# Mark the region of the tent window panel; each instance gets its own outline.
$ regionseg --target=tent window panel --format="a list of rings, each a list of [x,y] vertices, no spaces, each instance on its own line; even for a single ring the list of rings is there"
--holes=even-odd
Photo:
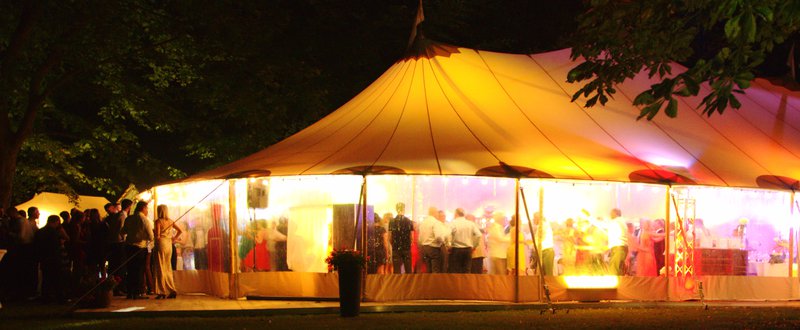
[[[665,206],[666,186],[631,183],[547,180],[542,181],[544,226],[540,239],[543,252],[552,245],[554,251],[550,254],[542,253],[543,262],[549,262],[552,257],[556,266],[552,275],[585,275],[656,276],[664,263],[663,254],[663,229],[659,230],[659,224],[663,223],[666,212]]]
[[[499,259],[505,260],[508,245],[507,220],[514,210],[514,179],[453,176],[418,176],[387,175],[368,177],[368,203],[374,207],[375,218],[381,220],[372,224],[369,237],[370,256],[374,257],[369,269],[370,273],[429,273],[434,271],[483,274],[490,273],[507,274],[506,266]],[[464,210],[463,220],[473,223],[476,230],[472,237],[463,230],[454,235],[456,209]],[[436,243],[423,246],[424,237],[420,238],[421,233],[440,237],[437,242],[446,241],[450,248],[433,248]],[[493,225],[499,227],[498,232],[501,239],[496,243],[490,243],[489,233]],[[492,267],[491,252],[497,254],[497,267]],[[425,222],[429,215],[433,221],[427,228]],[[389,244],[388,249],[382,239],[384,232]],[[502,253],[494,251],[500,249]]]
[[[672,197],[677,205],[677,213],[673,223],[676,228],[682,223],[685,240],[694,246],[694,267],[696,275],[736,275],[784,277],[789,276],[789,240],[790,232],[797,232],[797,227],[792,225],[796,215],[792,215],[791,194],[787,192],[758,189],[744,189],[705,187],[687,187],[675,190]],[[674,232],[669,239],[676,241]]]
[[[218,272],[230,272],[230,259],[228,245],[229,220],[228,201],[228,186],[220,181],[202,182],[156,187],[157,204],[167,205],[169,209],[169,216],[183,232],[175,243],[175,252],[174,257],[176,270],[208,270]],[[151,217],[155,218],[157,214],[153,212]]]
[[[337,175],[331,176],[268,177],[238,180],[235,187],[237,218],[236,247],[236,267],[238,272],[290,271],[323,273],[328,271],[325,260],[333,248],[344,249],[355,249],[360,240],[360,219],[361,211],[357,208],[362,182],[361,176]],[[368,222],[373,217],[369,213]]]

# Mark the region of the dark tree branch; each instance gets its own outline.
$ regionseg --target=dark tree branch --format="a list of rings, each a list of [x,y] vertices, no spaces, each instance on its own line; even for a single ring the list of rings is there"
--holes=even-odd
[[[40,13],[41,8],[38,1],[31,1],[26,3],[21,16],[20,22],[11,37],[8,47],[4,52],[0,53],[0,79],[5,79],[4,77],[9,75],[10,68],[13,64],[15,59],[18,57],[25,45],[30,39],[34,25]],[[10,119],[8,117],[9,109],[4,105],[0,107],[0,143],[6,143],[12,140],[14,134],[11,131]]]
[[[13,62],[19,55],[27,42],[30,38],[34,25],[40,13],[41,8],[38,1],[27,1],[20,20],[20,21],[11,38],[7,50],[0,55],[0,78],[8,73],[8,69],[12,66]]]
[[[85,28],[88,22],[88,15],[84,15],[79,21],[74,24],[56,39],[61,41],[55,45],[45,60],[31,78],[29,83],[28,100],[26,110],[14,136],[12,143],[15,148],[20,148],[25,139],[31,134],[36,115],[41,107],[43,102],[53,89],[45,88],[46,93],[40,93],[45,79],[49,73],[63,61],[66,46],[71,38]]]

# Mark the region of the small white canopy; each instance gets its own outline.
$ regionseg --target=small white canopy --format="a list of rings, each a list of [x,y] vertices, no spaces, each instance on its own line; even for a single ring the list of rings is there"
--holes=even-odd
[[[29,207],[37,207],[40,212],[40,217],[38,223],[39,227],[43,227],[46,223],[46,220],[49,215],[57,215],[62,211],[69,211],[73,208],[77,208],[82,211],[86,209],[95,208],[99,210],[101,215],[105,214],[104,205],[110,202],[106,198],[95,196],[80,196],[74,203],[70,201],[68,195],[47,192],[43,192],[36,195],[30,200],[15,207],[19,210],[23,210],[27,211]]]

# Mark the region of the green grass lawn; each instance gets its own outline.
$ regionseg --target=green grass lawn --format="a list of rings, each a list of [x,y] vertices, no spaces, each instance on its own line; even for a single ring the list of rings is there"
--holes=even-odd
[[[780,307],[713,307],[706,311],[696,305],[690,306],[655,308],[607,308],[558,310],[555,314],[549,313],[542,314],[537,310],[477,312],[443,312],[367,313],[355,318],[342,318],[337,315],[290,315],[254,317],[167,317],[141,318],[131,314],[109,319],[76,318],[62,315],[63,308],[45,305],[25,304],[6,307],[0,311],[0,329],[72,329],[76,328],[117,329],[262,329],[266,328],[303,330],[310,329],[513,329],[531,328],[560,329],[779,329],[800,329],[800,308]]]

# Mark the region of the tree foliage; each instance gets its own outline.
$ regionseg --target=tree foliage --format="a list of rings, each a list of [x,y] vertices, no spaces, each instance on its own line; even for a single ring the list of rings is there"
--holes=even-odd
[[[605,104],[615,93],[616,85],[644,70],[651,77],[657,77],[659,81],[635,98],[634,104],[642,107],[639,118],[653,119],[662,109],[668,117],[677,117],[677,96],[695,96],[701,93],[701,84],[708,83],[709,91],[703,91],[702,112],[707,115],[722,114],[728,107],[739,108],[741,104],[736,95],[742,94],[756,74],[758,67],[775,47],[793,36],[800,27],[800,1],[772,0],[755,1],[725,0],[671,1],[667,0],[633,1],[592,0],[588,10],[578,18],[579,26],[572,40],[572,58],[586,60],[571,70],[568,77],[569,82],[584,82],[582,88],[574,94],[573,101],[585,96],[585,106],[590,107],[598,103]],[[673,71],[674,61],[686,64],[688,69],[682,72]]]
[[[197,77],[189,63],[194,54],[189,51],[193,42],[181,29],[179,22],[164,19],[168,8],[151,2],[118,0],[113,1],[5,1],[0,4],[0,151],[0,204],[9,204],[15,172],[21,174],[26,186],[68,188],[76,184],[109,193],[113,188],[110,177],[87,174],[89,169],[111,168],[118,170],[149,160],[145,153],[137,151],[137,139],[130,127],[137,127],[150,131],[169,130],[154,115],[147,92],[171,84],[187,84]],[[23,165],[17,168],[18,160]]]
[[[40,191],[99,193],[115,198],[129,182],[141,187],[175,179],[243,157],[296,132],[324,116],[357,94],[404,54],[418,0],[373,1],[297,0],[222,2],[214,1],[155,1],[133,0],[88,1],[33,1],[13,0],[0,3],[0,153],[0,181],[0,204],[7,204],[11,183],[3,184],[13,178],[14,203],[21,202]],[[581,5],[580,0],[561,1],[521,0],[502,2],[485,0],[471,1],[426,1],[426,35],[435,40],[484,49],[519,53],[548,50],[564,46],[562,35],[574,28],[571,18]]]
[[[113,198],[131,182],[143,186],[183,177],[188,173],[238,158],[290,134],[330,111],[332,102],[343,102],[352,89],[363,87],[364,76],[376,77],[380,70],[402,54],[402,46],[394,52],[376,52],[355,56],[364,51],[350,43],[339,43],[332,35],[344,32],[370,45],[369,49],[383,49],[394,40],[401,45],[406,33],[398,33],[395,40],[384,36],[397,31],[408,16],[398,14],[404,6],[361,0],[343,5],[337,1],[217,2],[164,2],[116,0],[112,1],[56,2],[6,1],[0,4],[0,103],[0,204],[8,205],[13,183],[14,203],[22,202],[38,191],[101,193]],[[350,81],[329,83],[349,73]]]

